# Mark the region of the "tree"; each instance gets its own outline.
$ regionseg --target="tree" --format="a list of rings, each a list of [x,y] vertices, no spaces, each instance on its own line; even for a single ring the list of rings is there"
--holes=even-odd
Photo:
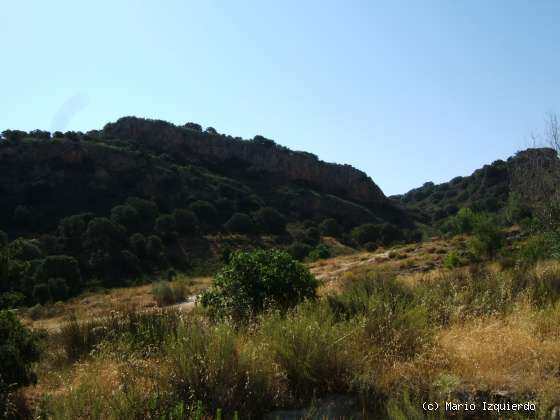
[[[133,232],[137,231],[140,227],[140,215],[136,209],[130,205],[119,205],[111,208],[111,220],[115,223],[124,226],[128,232]]]
[[[159,213],[158,205],[153,201],[136,197],[129,197],[126,202],[126,204],[130,205],[138,212],[143,231],[147,232],[153,229],[155,221]]]
[[[473,228],[473,236],[469,241],[469,247],[472,253],[477,257],[483,257],[490,258],[494,257],[504,244],[504,239],[496,219],[494,217],[487,214],[480,214],[477,218]]]
[[[140,233],[135,233],[130,237],[129,242],[131,248],[135,255],[136,255],[141,258],[145,256],[146,254],[146,238]]]
[[[3,138],[11,142],[18,142],[25,138],[28,134],[24,131],[18,130],[6,130],[2,132],[2,138]]]
[[[39,130],[41,129],[37,129],[29,132],[28,136],[33,138],[42,139],[46,139],[44,140],[50,139],[51,135],[49,131]]]
[[[207,127],[205,131],[207,133],[213,135],[217,135],[218,133],[216,129],[212,127]]]
[[[84,237],[85,237],[84,242],[88,248],[96,250],[102,250],[109,253],[115,253],[121,250],[124,242],[126,241],[126,233],[123,227],[104,217],[97,217],[89,221]]]
[[[210,225],[214,225],[217,220],[217,211],[215,207],[210,203],[203,200],[199,200],[194,202],[189,205],[189,209],[194,212],[199,220]]]
[[[379,226],[374,224],[369,223],[357,227],[352,230],[351,234],[353,238],[358,244],[363,245],[367,243],[377,243],[381,241],[381,231]]]
[[[254,232],[255,227],[253,221],[250,216],[244,213],[234,213],[224,226],[227,231],[234,233],[246,234]]]
[[[255,212],[254,216],[260,228],[265,232],[273,234],[281,234],[285,232],[286,222],[283,216],[278,211],[273,208],[269,207],[264,207]]]
[[[77,260],[73,257],[65,255],[57,255],[45,257],[37,270],[36,278],[38,282],[48,282],[49,279],[63,279],[69,288],[69,292],[76,293],[81,289],[82,279],[79,265]]]
[[[166,214],[160,216],[156,219],[155,228],[156,233],[162,237],[166,239],[173,239],[176,235],[176,230],[175,219],[170,215]]]
[[[66,299],[69,295],[70,290],[66,281],[64,278],[50,278],[47,283],[49,289],[50,295],[54,301],[61,301]]]
[[[163,257],[163,250],[164,250],[162,241],[157,235],[152,235],[147,238],[146,247],[146,251],[149,258],[155,261],[160,261]]]
[[[183,234],[193,234],[197,232],[198,228],[198,218],[194,212],[186,209],[175,209],[172,214],[175,224],[177,231]]]
[[[250,252],[239,252],[232,255],[228,262],[214,278],[212,287],[202,294],[202,304],[209,309],[213,316],[230,316],[234,319],[240,320],[260,312],[267,307],[284,309],[294,306],[306,299],[315,299],[318,284],[307,268],[292,258],[287,252],[278,250],[258,250]]]
[[[199,124],[193,122],[189,122],[185,124],[184,127],[191,130],[199,132],[202,132],[202,126]]]

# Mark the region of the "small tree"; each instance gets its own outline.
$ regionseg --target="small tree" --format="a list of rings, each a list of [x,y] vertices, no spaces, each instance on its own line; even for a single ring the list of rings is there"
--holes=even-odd
[[[312,299],[316,297],[317,282],[306,267],[292,258],[287,252],[278,250],[258,250],[250,252],[237,252],[230,257],[229,262],[214,278],[212,287],[202,294],[202,304],[209,309],[213,316],[229,316],[237,320],[243,319],[262,311],[267,307],[272,307],[284,309],[293,306],[306,299]]]

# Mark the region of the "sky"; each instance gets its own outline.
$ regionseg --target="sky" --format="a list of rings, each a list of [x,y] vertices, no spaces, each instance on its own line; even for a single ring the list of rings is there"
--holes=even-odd
[[[530,132],[543,129],[546,113],[560,111],[560,2],[555,0],[385,1],[284,0],[280,1],[92,0],[3,0],[0,7],[0,129],[91,130],[126,115],[162,119],[179,125],[191,121],[216,128],[220,132],[250,139],[258,133],[292,149],[313,152],[325,161],[350,164],[368,173],[387,195],[403,193],[428,181],[440,183],[459,175],[468,175],[483,165],[507,157],[531,145]]]

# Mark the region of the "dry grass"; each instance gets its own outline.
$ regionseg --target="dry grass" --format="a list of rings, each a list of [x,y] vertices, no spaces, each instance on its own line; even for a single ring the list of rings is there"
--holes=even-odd
[[[57,303],[60,307],[59,315],[51,318],[33,320],[23,313],[22,322],[33,329],[40,329],[53,330],[59,327],[67,318],[71,314],[75,315],[78,320],[94,319],[104,317],[119,308],[135,308],[140,310],[144,309],[153,308],[157,306],[152,290],[152,284],[122,288],[108,289],[102,292],[84,294],[62,303]],[[189,284],[189,288],[192,294],[198,294],[210,284],[211,279],[208,277],[197,277],[188,280]],[[184,278],[180,278],[176,281],[184,281]]]
[[[557,403],[560,392],[560,379],[558,375],[560,367],[560,338],[556,336],[540,338],[536,332],[538,324],[535,319],[535,312],[528,307],[504,319],[496,317],[475,319],[462,325],[454,325],[442,331],[439,336],[439,343],[444,353],[449,359],[448,372],[458,377],[469,388],[493,390],[504,390],[523,395],[536,395],[548,401],[554,396]]]

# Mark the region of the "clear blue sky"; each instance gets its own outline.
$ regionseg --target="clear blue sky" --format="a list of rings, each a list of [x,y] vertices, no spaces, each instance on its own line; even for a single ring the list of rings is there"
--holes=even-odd
[[[0,8],[0,129],[90,130],[125,115],[164,119],[178,124],[193,121],[225,133],[249,138],[259,133],[293,149],[310,151],[327,161],[349,163],[367,172],[387,194],[402,193],[427,181],[443,182],[457,175],[466,175],[487,162],[506,157],[529,145],[529,131],[542,128],[546,112],[560,112],[560,1],[494,1],[351,1],[197,1],[177,0],[143,1],[99,0],[95,1],[19,0],[3,2]]]

